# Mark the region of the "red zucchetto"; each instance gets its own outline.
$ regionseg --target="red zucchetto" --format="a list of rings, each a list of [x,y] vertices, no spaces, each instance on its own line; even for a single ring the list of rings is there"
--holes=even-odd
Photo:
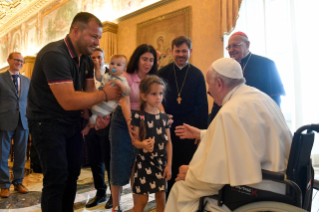
[[[230,36],[236,35],[240,35],[245,37],[248,38],[248,36],[244,33],[239,31],[234,33]]]

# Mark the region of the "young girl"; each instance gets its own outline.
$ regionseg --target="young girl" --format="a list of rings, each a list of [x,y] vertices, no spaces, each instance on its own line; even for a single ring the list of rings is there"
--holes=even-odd
[[[136,156],[133,189],[133,193],[137,194],[136,200],[134,208],[134,212],[143,212],[144,208],[148,201],[148,195],[151,193],[155,193],[157,208],[157,212],[161,212],[164,211],[165,201],[165,195],[167,182],[171,177],[172,149],[169,126],[168,119],[169,121],[168,115],[162,112],[158,109],[162,102],[165,86],[163,81],[158,77],[154,75],[145,77],[139,84],[140,96],[140,111],[136,111],[132,113],[132,119],[131,123],[134,127],[134,131],[140,137],[134,141],[134,146],[139,149]]]

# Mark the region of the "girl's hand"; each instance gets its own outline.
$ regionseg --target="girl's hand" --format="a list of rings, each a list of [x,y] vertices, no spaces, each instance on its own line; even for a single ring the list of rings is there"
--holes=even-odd
[[[153,152],[154,146],[154,144],[155,140],[151,138],[150,139],[146,139],[142,141],[144,147],[142,148],[145,149],[149,152]]]
[[[174,120],[173,119],[173,115],[167,114],[169,118],[168,123],[170,126],[173,124]]]
[[[167,165],[164,170],[163,178],[166,178],[166,181],[169,181],[171,178],[172,173],[171,172],[171,166]]]

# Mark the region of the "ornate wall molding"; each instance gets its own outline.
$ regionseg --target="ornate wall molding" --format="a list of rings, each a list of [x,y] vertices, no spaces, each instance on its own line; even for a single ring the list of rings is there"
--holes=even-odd
[[[26,63],[35,63],[35,61],[36,57],[34,56],[28,56],[24,57],[25,64]]]
[[[103,28],[102,26],[103,33],[106,32],[111,32],[117,34],[118,29],[118,25],[114,23],[106,21],[107,22],[103,22]]]
[[[54,4],[59,2],[59,0],[35,0],[23,8],[17,8],[19,4],[20,5],[24,6],[20,3],[27,1],[25,0],[18,0],[17,6],[13,8],[11,14],[7,14],[1,11],[0,14],[0,37],[4,36],[6,34],[14,28],[18,26],[32,16],[45,7],[46,7],[50,4]],[[11,24],[7,24],[5,23],[10,23]]]

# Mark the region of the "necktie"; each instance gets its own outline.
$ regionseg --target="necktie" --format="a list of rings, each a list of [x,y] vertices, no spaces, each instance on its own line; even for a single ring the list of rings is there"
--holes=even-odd
[[[18,83],[17,78],[18,80],[19,75],[12,75],[14,85],[16,89],[17,94],[18,92]]]

